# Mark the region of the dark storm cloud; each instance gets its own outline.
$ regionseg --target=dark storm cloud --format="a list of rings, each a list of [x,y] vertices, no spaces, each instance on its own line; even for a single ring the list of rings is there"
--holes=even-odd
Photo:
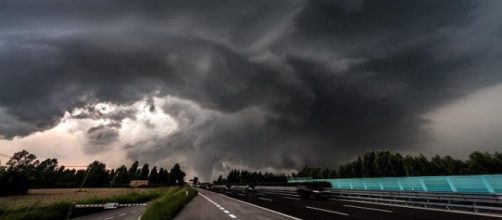
[[[179,123],[179,129],[175,133],[146,142],[128,144],[125,149],[131,158],[147,158],[152,163],[170,155],[182,154],[193,159],[190,165],[203,175],[226,169],[226,163],[253,168],[296,168],[306,163],[329,166],[362,151],[378,148],[417,149],[428,137],[424,115],[434,109],[480,89],[501,82],[500,66],[502,25],[498,22],[502,17],[501,3],[496,1],[351,1],[318,0],[314,1],[164,1],[153,2],[119,1],[86,1],[71,4],[65,1],[30,1],[21,3],[3,2],[0,8],[0,105],[0,122],[8,124],[0,127],[0,133],[7,138],[47,129],[57,124],[65,111],[102,102],[127,104],[149,97],[173,96],[162,109]],[[123,112],[114,119],[119,121],[135,112]],[[158,111],[152,101],[149,111]]]
[[[119,139],[119,133],[117,129],[117,125],[111,124],[113,125],[102,125],[90,128],[86,133],[87,143],[88,147],[84,148],[85,153],[92,154],[101,153],[108,150],[108,146]]]

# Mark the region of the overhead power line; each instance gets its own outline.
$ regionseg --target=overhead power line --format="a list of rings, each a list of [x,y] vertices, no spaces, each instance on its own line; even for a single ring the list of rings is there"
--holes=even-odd
[[[10,159],[12,156],[6,154],[0,153],[0,156],[5,157]]]

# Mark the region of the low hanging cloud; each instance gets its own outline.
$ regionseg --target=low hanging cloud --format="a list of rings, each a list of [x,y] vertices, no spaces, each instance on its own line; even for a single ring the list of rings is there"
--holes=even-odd
[[[115,127],[104,125],[88,129],[86,153],[96,154],[114,141],[125,142],[123,150],[130,159],[141,159],[151,163],[180,160],[197,174],[208,177],[236,166],[257,169],[269,168],[279,170],[296,169],[307,163],[323,166],[332,166],[366,150],[385,148],[420,151],[432,136],[426,128],[429,122],[423,115],[475,92],[501,82],[502,34],[501,1],[368,1],[302,0],[264,1],[182,1],[143,2],[129,1],[91,1],[72,3],[57,0],[45,5],[36,1],[0,2],[0,136],[10,139],[49,129],[60,123],[66,112],[83,109],[75,118],[104,119],[118,123],[136,119],[143,110],[123,108],[108,112],[95,108],[100,103],[111,103],[121,106],[128,106],[146,97],[148,106],[144,111],[161,111],[176,120],[177,128],[147,139],[123,140]],[[144,121],[145,129],[159,129],[153,120]]]
[[[89,147],[84,148],[86,153],[91,154],[96,154],[107,150],[106,147],[111,146],[112,143],[118,140],[119,136],[119,133],[117,129],[112,126],[99,125],[101,126],[91,127],[87,132],[87,138],[88,142],[87,144]]]

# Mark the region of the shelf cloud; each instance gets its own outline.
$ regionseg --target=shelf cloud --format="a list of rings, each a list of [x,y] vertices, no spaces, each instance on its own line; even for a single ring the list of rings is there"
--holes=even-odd
[[[107,150],[107,146],[120,143],[126,160],[140,159],[152,164],[179,160],[196,174],[208,178],[233,167],[253,169],[294,170],[308,163],[323,166],[333,166],[364,151],[386,148],[401,151],[422,151],[434,135],[428,127],[432,122],[426,115],[435,110],[455,102],[478,91],[501,83],[502,33],[502,2],[465,0],[435,1],[302,0],[210,1],[74,1],[0,1],[0,137],[11,142],[54,128],[78,108],[81,114],[72,114],[72,119],[106,121],[88,129],[81,146],[67,146],[79,148],[88,156]],[[144,138],[128,139],[119,132],[123,123],[134,121],[141,122],[145,129],[165,129],[152,118],[141,120],[141,114],[160,112],[175,121],[166,132]],[[104,103],[116,106],[111,110],[95,109]],[[145,109],[129,107],[144,99]]]

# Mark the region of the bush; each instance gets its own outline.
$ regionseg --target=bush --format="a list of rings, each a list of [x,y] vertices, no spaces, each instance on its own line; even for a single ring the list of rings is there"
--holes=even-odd
[[[168,220],[173,219],[176,215],[190,200],[198,194],[197,190],[187,187],[177,188],[167,193],[158,199],[152,202],[147,208],[143,215],[142,220]],[[185,194],[188,189],[188,195]]]
[[[0,172],[0,185],[3,187],[0,187],[0,196],[11,195],[26,195],[28,192],[29,187],[30,189],[30,181],[26,174],[22,172],[11,170]]]

